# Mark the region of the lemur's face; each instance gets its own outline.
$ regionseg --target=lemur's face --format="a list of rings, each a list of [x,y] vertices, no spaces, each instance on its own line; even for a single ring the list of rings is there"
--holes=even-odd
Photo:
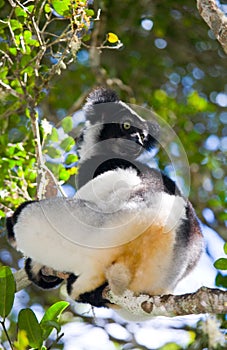
[[[126,108],[119,103],[116,111],[112,111],[117,106],[108,106],[113,113],[104,116],[98,136],[98,142],[104,142],[103,145],[105,147],[105,151],[109,153],[113,153],[117,155],[127,155],[131,158],[135,158],[139,156],[145,149],[148,150],[153,144],[154,140],[149,129],[149,123],[138,116],[132,111],[128,108]]]
[[[157,124],[152,123],[143,119],[124,103],[122,101],[116,100],[115,102],[93,103],[88,103],[85,107],[85,112],[87,121],[79,145],[79,153],[82,161],[95,155],[104,155],[108,157],[125,157],[129,159],[136,159],[143,151],[151,149],[154,145],[158,134],[158,128]]]

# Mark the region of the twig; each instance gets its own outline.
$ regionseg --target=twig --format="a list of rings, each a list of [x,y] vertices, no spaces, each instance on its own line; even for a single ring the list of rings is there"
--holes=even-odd
[[[10,21],[9,19],[8,22],[7,22],[9,30],[11,34],[12,39],[14,43],[14,44],[19,51],[19,48],[15,38],[14,33],[11,26]],[[8,17],[11,18],[11,15]]]
[[[123,43],[119,41],[118,41],[116,45],[113,46],[105,45],[105,43],[101,44],[100,46],[96,46],[95,49],[98,50],[106,49],[115,50],[120,49],[123,45]],[[88,45],[83,42],[82,41],[82,46],[87,47],[85,48],[90,49],[93,47],[90,45]]]
[[[39,11],[37,18],[37,23],[38,27],[39,25],[43,11],[44,11],[44,7],[46,3],[46,0],[42,1],[41,6],[39,3],[41,2],[38,0],[38,1],[36,0],[36,6],[38,5],[40,6]]]
[[[7,330],[5,326],[5,321],[3,320],[4,321],[0,321],[0,323],[2,326],[4,332],[6,336],[6,337],[11,349],[13,350],[13,346]]]
[[[52,33],[42,31],[41,33],[44,35],[48,35],[47,34],[50,36],[56,37],[57,39],[49,44],[46,43],[46,48],[52,47],[57,44],[64,41],[65,42],[70,42],[71,38],[70,36],[71,32],[71,25],[69,24],[62,32],[60,35],[56,35]]]
[[[63,333],[59,335],[58,336],[54,342],[46,349],[49,350],[55,345],[57,345],[60,340],[64,335],[64,333]]]
[[[46,184],[45,177],[45,171],[44,173],[43,168],[44,162],[43,157],[41,144],[39,127],[38,123],[38,119],[35,111],[34,108],[31,108],[30,116],[32,129],[34,137],[37,162],[38,169],[37,182],[37,197],[39,200],[42,199],[45,192],[45,182]]]
[[[9,0],[9,2],[12,8],[16,7],[16,4],[11,0]]]
[[[35,23],[35,19],[33,15],[32,18],[32,23],[36,34],[40,45],[43,49],[43,44],[42,39],[40,35],[40,31],[36,22]]]
[[[22,99],[25,97],[21,94],[17,92],[13,89],[7,84],[5,83],[1,80],[0,81],[0,85],[9,93],[15,97],[21,100]]]
[[[199,12],[201,16],[211,29],[213,32],[215,36],[222,46],[225,53],[227,54],[227,18],[225,15],[218,7],[215,0],[197,0],[197,7]]]
[[[8,54],[2,50],[0,50],[0,54],[1,52],[8,60],[11,65],[13,65],[13,62]],[[3,58],[4,58],[4,57],[3,56]]]
[[[46,198],[51,198],[49,197],[57,196],[58,189],[60,193],[61,193],[62,197],[67,197],[64,191],[60,185],[59,184],[54,175],[48,167],[44,164],[42,166],[45,171],[47,176],[47,179],[50,183],[51,181],[51,186],[46,185]]]
[[[73,104],[68,111],[68,115],[70,115],[76,112],[80,107],[81,109],[81,105],[85,102],[84,101],[88,95],[88,92],[86,91],[82,93],[79,97]]]
[[[95,48],[99,50],[106,49],[110,49],[114,50],[119,49],[122,47],[123,47],[123,43],[119,41],[113,46],[110,46],[105,44],[105,42],[101,45]]]
[[[96,21],[100,21],[101,11],[102,11],[100,7],[97,11],[97,14],[95,19],[93,20]]]
[[[31,14],[29,10],[24,6],[23,5],[20,1],[16,0],[15,1],[19,7],[21,7],[26,13],[30,15]],[[15,7],[15,4],[14,5]]]

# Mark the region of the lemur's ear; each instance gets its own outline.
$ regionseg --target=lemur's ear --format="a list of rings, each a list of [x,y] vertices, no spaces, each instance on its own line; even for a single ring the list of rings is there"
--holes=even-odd
[[[110,109],[110,105],[108,106],[103,105],[106,103],[112,104],[119,101],[119,99],[115,91],[101,87],[94,90],[88,96],[86,104],[84,106],[83,110],[85,114],[87,120],[89,120],[92,124],[92,122],[96,122],[98,120],[102,121],[103,114],[106,114]]]

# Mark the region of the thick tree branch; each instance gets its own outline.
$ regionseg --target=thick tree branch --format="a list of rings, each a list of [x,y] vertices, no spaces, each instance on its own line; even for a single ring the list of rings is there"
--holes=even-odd
[[[197,0],[197,7],[199,12],[201,16],[211,29],[213,32],[215,36],[222,46],[225,53],[227,54],[227,18],[225,15],[218,7],[215,0]]]
[[[112,303],[121,307],[135,316],[143,317],[166,316],[170,317],[175,316],[180,316],[192,314],[210,313],[215,314],[222,314],[227,313],[227,291],[203,287],[196,292],[182,295],[172,295],[154,296],[144,295],[134,296],[132,292],[126,291],[123,295],[119,296],[114,295],[110,289],[106,288],[103,293],[103,297],[107,299]],[[27,277],[26,273],[23,268],[14,274],[16,282],[16,290],[18,291],[25,288],[31,284]],[[57,275],[51,268],[47,273]],[[64,278],[63,273],[59,277]],[[65,278],[69,275],[65,274]]]
[[[104,291],[104,297],[111,301],[110,302],[115,304],[135,315],[140,317],[145,316],[149,317],[156,316],[166,316],[170,317],[175,316],[180,316],[192,314],[210,313],[215,314],[222,314],[227,313],[227,291],[202,287],[197,292],[183,295],[172,295],[154,296],[144,295],[134,296],[132,292],[128,291],[120,296],[116,296],[108,289]]]

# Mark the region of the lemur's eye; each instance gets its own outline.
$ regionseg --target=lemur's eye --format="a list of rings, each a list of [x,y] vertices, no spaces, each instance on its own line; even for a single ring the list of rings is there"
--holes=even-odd
[[[125,130],[129,130],[131,127],[131,123],[129,121],[125,121],[123,124],[123,129]]]

